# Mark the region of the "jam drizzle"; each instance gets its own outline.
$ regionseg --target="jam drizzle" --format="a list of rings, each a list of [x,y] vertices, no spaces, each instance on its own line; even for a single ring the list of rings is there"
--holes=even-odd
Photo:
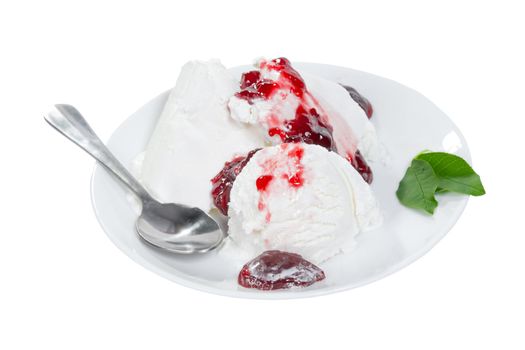
[[[212,192],[211,192],[214,204],[222,214],[227,215],[229,205],[231,189],[236,178],[248,162],[259,149],[251,150],[246,156],[239,156],[230,161],[225,163],[223,169],[211,180],[212,184]]]
[[[360,107],[364,110],[366,114],[369,119],[372,117],[373,113],[373,109],[372,105],[367,98],[366,98],[359,93],[355,88],[341,84],[340,84],[349,94],[354,101],[359,104]]]
[[[260,165],[262,169],[262,175],[257,178],[256,183],[256,187],[259,193],[258,210],[262,212],[265,211],[265,218],[266,222],[271,222],[271,214],[270,209],[267,204],[267,199],[270,194],[270,184],[276,179],[276,175],[286,181],[290,188],[296,190],[302,186],[305,182],[304,175],[304,167],[302,163],[302,159],[304,155],[304,149],[301,144],[290,143],[284,143],[280,145],[280,149],[278,154],[263,161]]]
[[[268,133],[269,137],[278,137],[282,143],[303,143],[319,145],[331,151],[337,152],[332,129],[322,108],[316,99],[309,93],[301,76],[291,65],[290,61],[285,58],[279,58],[269,61],[262,61],[258,66],[262,70],[278,72],[278,78],[274,80],[263,78],[260,71],[255,70],[244,73],[241,79],[240,86],[241,90],[234,95],[239,98],[245,100],[250,104],[254,104],[258,99],[269,100],[277,94],[282,94],[284,99],[290,93],[298,97],[299,103],[292,119],[281,120],[287,116],[270,115],[267,121],[269,126]],[[367,183],[371,183],[373,176],[370,168],[361,154],[357,153],[347,158]],[[372,105],[354,89],[344,86],[349,92],[351,97],[363,107],[370,118],[372,112]]]

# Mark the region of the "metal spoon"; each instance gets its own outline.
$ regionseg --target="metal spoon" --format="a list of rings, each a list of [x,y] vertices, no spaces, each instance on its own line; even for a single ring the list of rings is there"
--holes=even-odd
[[[43,118],[53,127],[92,156],[129,188],[142,201],[142,212],[136,222],[136,228],[138,233],[144,240],[153,245],[172,252],[186,254],[207,252],[219,246],[225,235],[216,221],[199,208],[194,208],[179,204],[171,203],[163,204],[154,199],[115,157],[97,136],[75,107],[63,104],[57,104],[55,110]]]

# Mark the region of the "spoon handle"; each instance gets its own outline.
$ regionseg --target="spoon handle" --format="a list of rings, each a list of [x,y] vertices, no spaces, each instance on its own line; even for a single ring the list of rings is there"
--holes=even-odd
[[[145,189],[118,160],[104,144],[92,129],[76,108],[70,105],[60,104],[54,105],[59,113],[51,112],[43,118],[54,128],[93,157],[109,170],[138,196],[143,203],[154,200]]]

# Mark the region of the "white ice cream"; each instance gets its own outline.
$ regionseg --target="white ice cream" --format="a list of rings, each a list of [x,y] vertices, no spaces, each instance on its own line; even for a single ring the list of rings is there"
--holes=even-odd
[[[366,159],[371,162],[379,161],[383,161],[386,156],[385,151],[378,138],[375,127],[370,121],[363,109],[351,98],[346,90],[340,85],[328,80],[305,73],[302,75],[309,90],[316,98],[328,116],[330,124],[333,128],[333,137],[339,152],[343,157],[347,156],[341,152],[352,150],[358,148]],[[354,139],[349,138],[349,135],[353,135]]]
[[[338,155],[319,146],[303,144],[283,144],[278,146],[268,147],[256,153],[237,178],[232,189],[229,210],[229,230],[230,238],[227,249],[236,247],[252,256],[256,255],[266,250],[275,249],[298,253],[313,263],[319,263],[341,252],[351,248],[358,233],[379,226],[382,219],[378,204],[369,186],[349,163]],[[263,191],[257,189],[257,179],[269,175],[273,176]],[[291,186],[289,179],[299,174],[302,179],[302,186]],[[302,148],[304,152],[300,160],[292,155],[297,154],[297,148]]]
[[[340,85],[328,80],[299,71],[311,96],[305,96],[306,104],[317,109],[323,119],[326,118],[328,123],[333,129],[333,138],[339,154],[345,158],[355,153],[356,149],[360,150],[364,157],[369,161],[383,160],[385,156],[384,151],[378,140],[375,128],[359,104],[349,97],[348,92]],[[233,95],[228,103],[232,118],[245,124],[257,125],[264,130],[264,134],[268,142],[275,144],[281,143],[278,136],[269,137],[268,130],[273,127],[282,125],[285,121],[295,118],[295,111],[300,102],[299,98],[289,91],[288,86],[284,85],[280,91],[272,96],[269,100],[261,99],[251,102]],[[268,68],[263,64],[264,60],[259,60],[253,65],[260,73],[262,78],[275,81],[279,80],[279,72]]]
[[[346,91],[335,83],[303,73],[308,90],[320,105],[333,128],[333,138],[342,157],[319,146],[302,144],[285,144],[266,148],[256,153],[234,182],[229,209],[229,238],[225,247],[235,250],[249,259],[265,250],[276,249],[298,253],[314,263],[318,263],[352,247],[355,235],[381,224],[381,214],[370,187],[344,157],[344,152],[359,147],[367,159],[374,159],[374,151],[378,144],[374,129],[360,107],[351,99]],[[273,121],[266,119],[271,108],[273,117],[289,118],[300,103],[291,96],[285,101],[258,101],[252,105],[233,96],[239,89],[239,81],[217,61],[204,62],[192,61],[183,66],[175,87],[171,92],[144,153],[140,175],[141,180],[159,201],[182,203],[208,211],[213,208],[210,181],[222,168],[226,162],[257,148],[280,143],[277,139],[268,136],[268,129]],[[273,177],[264,192],[257,189],[257,179],[267,174]],[[305,150],[299,162],[288,153],[298,147]],[[301,186],[291,186],[293,175],[301,174]]]
[[[141,175],[141,179],[149,190],[161,201],[182,203],[208,210],[212,207],[210,181],[220,170],[226,161],[231,160],[234,156],[246,153],[265,144],[259,130],[250,125],[241,123],[232,119],[227,107],[227,101],[238,89],[238,83],[219,61],[202,62],[192,61],[183,66],[175,87],[171,92],[145,152]]]

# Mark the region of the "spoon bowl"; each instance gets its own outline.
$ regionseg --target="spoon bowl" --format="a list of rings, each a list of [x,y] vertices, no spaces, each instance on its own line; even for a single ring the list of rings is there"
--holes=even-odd
[[[166,250],[182,254],[203,253],[213,249],[220,245],[224,237],[223,233],[215,220],[198,208],[188,207],[171,203],[167,204],[162,204],[155,201],[144,204],[142,212],[136,222],[136,227],[137,231],[142,238],[149,243]]]
[[[161,203],[153,198],[147,191],[129,172],[108,149],[99,138],[76,108],[70,105],[59,104],[55,105],[56,110],[43,117],[50,125],[63,135],[83,149],[105,167],[117,179],[126,185],[140,200],[142,204],[142,211],[136,222],[136,229],[139,236],[149,244],[168,251],[182,254],[205,253],[219,246],[226,236],[219,223],[201,209],[180,204],[172,203]]]

